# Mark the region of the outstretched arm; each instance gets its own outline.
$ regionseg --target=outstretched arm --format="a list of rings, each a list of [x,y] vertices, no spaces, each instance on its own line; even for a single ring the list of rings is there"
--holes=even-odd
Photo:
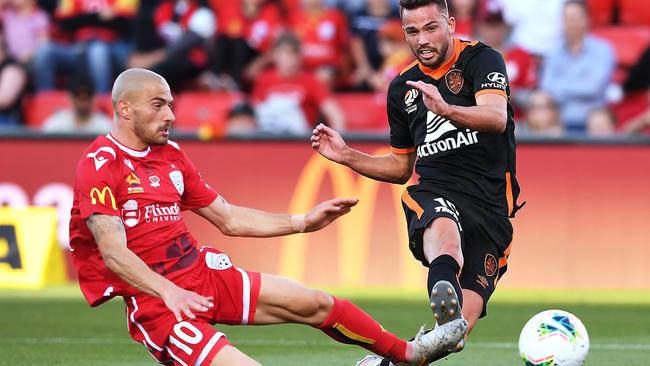
[[[166,305],[174,314],[178,321],[182,321],[183,315],[193,320],[195,317],[192,311],[202,312],[213,306],[212,297],[204,297],[190,291],[184,290],[149,268],[137,255],[127,248],[127,241],[124,227],[119,217],[109,215],[93,214],[86,221],[87,225],[94,237],[106,266],[124,280],[139,290],[146,293],[163,299]]]
[[[268,237],[279,236],[303,232],[309,232],[319,230],[328,225],[339,217],[349,212],[353,206],[357,204],[358,198],[337,198],[320,203],[305,215],[274,214],[250,208],[242,207],[230,204],[220,195],[213,203],[206,207],[194,210],[198,214],[208,220],[226,235],[244,237]]]
[[[328,159],[347,166],[359,173],[372,179],[393,183],[404,184],[411,177],[416,156],[414,152],[404,154],[400,154],[393,152],[387,155],[381,156],[373,156],[348,147],[340,134],[336,131],[326,126],[320,124],[314,130],[311,138],[312,148]]]

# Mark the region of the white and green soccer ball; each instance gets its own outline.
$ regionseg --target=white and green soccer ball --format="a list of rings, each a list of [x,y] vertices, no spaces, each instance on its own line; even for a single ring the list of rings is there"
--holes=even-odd
[[[577,366],[582,365],[588,353],[589,345],[588,334],[584,325],[577,317],[568,312],[560,310],[547,310],[533,316],[525,325],[520,335],[519,342],[519,352],[524,361],[526,366]]]

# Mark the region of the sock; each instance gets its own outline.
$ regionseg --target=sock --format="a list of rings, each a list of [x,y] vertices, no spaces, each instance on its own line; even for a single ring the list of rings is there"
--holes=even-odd
[[[452,256],[444,254],[436,258],[430,263],[429,267],[427,288],[429,297],[433,288],[436,283],[441,280],[445,280],[451,283],[457,294],[461,308],[463,304],[463,297],[461,288],[458,277],[460,270],[460,265]]]
[[[348,300],[339,299],[334,296],[334,304],[328,317],[318,328],[333,339],[341,343],[358,345],[383,357],[388,358],[396,362],[406,362],[406,355],[407,343],[393,334],[384,330],[382,326],[373,318]]]

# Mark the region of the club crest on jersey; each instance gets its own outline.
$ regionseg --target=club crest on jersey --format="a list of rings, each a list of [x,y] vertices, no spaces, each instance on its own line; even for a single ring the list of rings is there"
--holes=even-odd
[[[159,187],[160,185],[160,178],[154,175],[149,177],[150,185],[155,188]]]
[[[496,273],[497,269],[497,263],[496,259],[492,254],[488,253],[485,257],[485,261],[484,266],[485,272],[488,277],[491,277]]]
[[[103,146],[96,151],[92,153],[87,153],[87,158],[93,158],[96,170],[96,172],[100,170],[102,166],[108,162],[111,155],[114,160],[116,158],[116,154],[113,148],[105,146]]]
[[[128,200],[123,206],[121,212],[121,217],[124,224],[129,227],[134,227],[139,223],[140,217],[140,212],[138,208],[138,204],[136,200]]]
[[[464,84],[464,79],[460,70],[458,69],[451,69],[445,76],[446,85],[451,92],[455,94],[458,94],[462,88]]]
[[[224,270],[232,267],[232,263],[230,259],[227,254],[221,253],[207,252],[205,258],[207,266],[212,269],[219,270]]]
[[[182,195],[184,191],[184,185],[183,176],[181,172],[177,170],[176,170],[169,173],[169,176],[175,188],[176,188],[180,195]]]
[[[133,172],[127,176],[126,181],[129,185],[130,186],[127,188],[128,194],[144,193],[144,190],[141,185],[141,182],[138,176]]]
[[[411,113],[417,110],[417,105],[413,104],[418,96],[419,96],[419,91],[416,89],[411,89],[406,92],[406,93],[404,97],[404,102],[407,108],[406,107],[406,112],[410,114]]]

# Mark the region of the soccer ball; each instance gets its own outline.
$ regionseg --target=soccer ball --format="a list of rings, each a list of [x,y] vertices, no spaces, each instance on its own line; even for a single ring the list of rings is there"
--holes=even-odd
[[[579,319],[571,313],[560,310],[547,310],[533,316],[525,325],[520,335],[519,342],[519,352],[524,361],[526,366],[577,366],[582,365],[587,355],[589,347],[589,338],[585,327]]]

